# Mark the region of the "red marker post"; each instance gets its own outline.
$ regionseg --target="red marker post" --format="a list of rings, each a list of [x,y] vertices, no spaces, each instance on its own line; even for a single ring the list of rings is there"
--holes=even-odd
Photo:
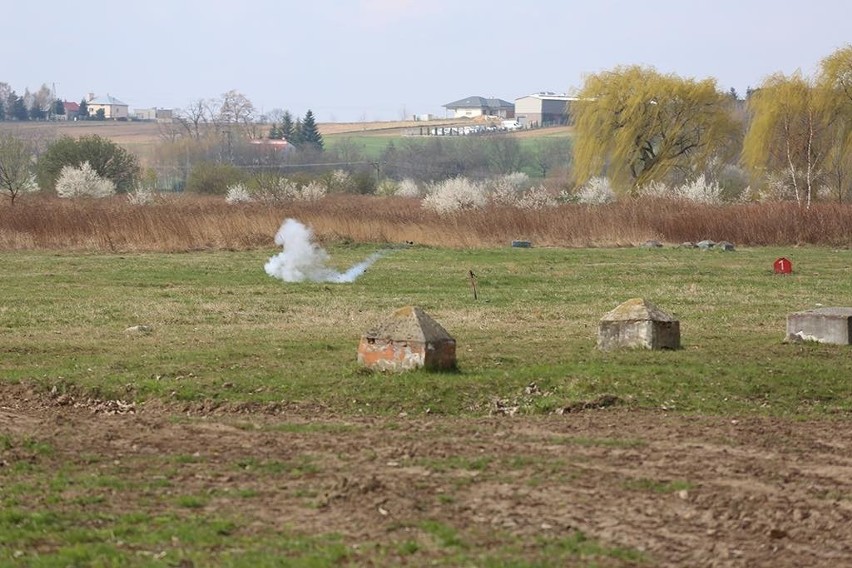
[[[774,270],[775,274],[788,275],[792,273],[792,264],[790,260],[785,257],[782,257],[777,259],[774,263]]]

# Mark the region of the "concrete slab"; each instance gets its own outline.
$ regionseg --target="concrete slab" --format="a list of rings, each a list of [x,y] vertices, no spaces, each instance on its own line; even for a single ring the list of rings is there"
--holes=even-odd
[[[817,309],[789,314],[787,318],[787,329],[786,340],[792,342],[813,341],[821,343],[844,345],[852,345],[852,307],[824,307]]]

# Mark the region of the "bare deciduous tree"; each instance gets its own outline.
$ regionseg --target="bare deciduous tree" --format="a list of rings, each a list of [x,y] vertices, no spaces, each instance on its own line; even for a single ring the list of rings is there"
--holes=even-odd
[[[188,136],[197,140],[201,138],[206,126],[212,121],[214,117],[212,101],[204,99],[197,99],[190,102],[186,108],[178,110],[175,114],[175,119],[179,125],[183,127]]]
[[[13,204],[20,194],[37,189],[32,177],[33,155],[31,145],[25,140],[9,133],[0,134],[0,188]]]
[[[243,94],[235,90],[231,90],[222,95],[221,104],[218,114],[219,121],[223,124],[231,124],[246,125],[252,122],[256,111],[252,102]]]
[[[30,108],[32,116],[40,118],[48,117],[51,111],[54,100],[53,90],[45,84],[43,84],[38,91],[33,94]]]

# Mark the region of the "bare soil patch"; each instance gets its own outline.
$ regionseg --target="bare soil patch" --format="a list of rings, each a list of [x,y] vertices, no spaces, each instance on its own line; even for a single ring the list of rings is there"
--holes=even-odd
[[[50,455],[33,455],[15,447],[3,451],[0,464],[9,468],[17,460],[33,460],[46,467],[91,468],[100,475],[119,475],[129,483],[167,475],[172,483],[159,489],[164,508],[177,493],[213,495],[197,514],[240,514],[245,532],[271,527],[294,527],[309,534],[339,532],[350,547],[413,538],[426,519],[458,528],[477,547],[489,548],[507,536],[530,545],[530,558],[535,558],[535,538],[579,531],[605,545],[643,551],[642,566],[840,566],[852,563],[852,432],[843,422],[691,416],[621,408],[583,409],[560,416],[457,418],[434,416],[362,417],[340,416],[327,409],[279,405],[248,407],[206,405],[166,406],[156,403],[133,405],[35,394],[19,386],[0,387],[0,432],[7,436],[37,439],[56,448]],[[105,493],[98,507],[131,510],[136,506],[132,492]],[[634,565],[634,561],[611,560],[603,565]]]
[[[60,121],[58,122],[0,122],[0,132],[8,131],[51,138],[65,135],[73,137],[96,135],[109,139],[119,144],[150,144],[164,141],[163,131],[178,128],[176,124],[160,124],[153,122],[121,121]],[[393,121],[334,123],[319,123],[318,128],[323,136],[352,134],[350,135],[381,134],[386,135],[401,134],[417,127],[427,125],[434,126],[468,124],[470,123],[447,119],[426,122],[412,121]],[[258,125],[258,132],[268,131],[267,125]]]

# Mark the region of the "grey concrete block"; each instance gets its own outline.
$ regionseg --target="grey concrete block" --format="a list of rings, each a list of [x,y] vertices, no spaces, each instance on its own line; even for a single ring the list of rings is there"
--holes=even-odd
[[[818,309],[794,313],[787,315],[787,327],[786,340],[791,342],[812,341],[829,344],[848,345],[852,344],[852,307],[825,307]]]
[[[603,350],[627,348],[666,349],[680,349],[680,334],[679,321],[669,314],[641,298],[633,298],[604,315],[599,324],[597,347]]]

